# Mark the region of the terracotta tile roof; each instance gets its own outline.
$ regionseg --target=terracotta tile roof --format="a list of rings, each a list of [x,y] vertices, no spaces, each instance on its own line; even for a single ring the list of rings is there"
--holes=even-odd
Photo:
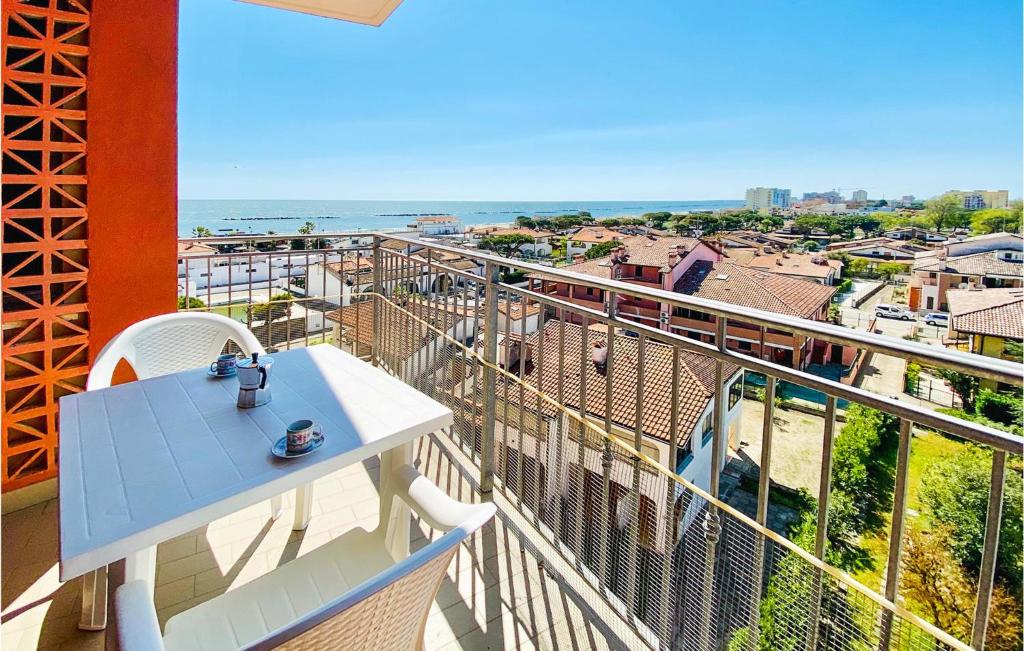
[[[654,266],[666,273],[670,268],[668,264],[669,250],[678,248],[684,256],[703,243],[697,238],[671,237],[662,238],[642,236],[632,236],[621,240],[620,244],[626,248],[628,258],[623,263],[642,266]],[[568,265],[559,269],[609,279],[610,279],[612,266],[611,255]],[[556,277],[541,273],[528,276],[558,281]]]
[[[742,254],[735,256],[730,252],[728,257],[735,258],[738,264],[756,269],[761,269],[784,275],[819,278],[823,279],[842,267],[842,262],[838,260],[830,260],[819,254],[774,253],[770,254],[758,254],[757,251],[744,250]]]
[[[921,271],[947,273],[974,276],[1004,276],[1020,278],[1022,273],[1022,263],[1004,259],[999,257],[999,252],[989,251],[948,258],[943,261],[936,256],[929,256],[918,260],[914,266],[914,271]]]
[[[196,255],[205,255],[214,254],[218,252],[216,248],[197,242],[178,241],[177,246],[177,252],[179,256]]]
[[[836,288],[819,283],[724,262],[712,263],[698,260],[683,275],[676,284],[674,291],[685,294],[736,305],[804,318],[813,318],[822,307],[829,303]]]
[[[947,299],[951,316],[951,329],[958,332],[1024,340],[1024,288],[994,288],[978,290],[948,290]]]
[[[419,317],[431,323],[432,328],[418,320],[411,318],[405,318],[395,331],[399,336],[389,338],[387,344],[389,352],[400,362],[409,358],[426,343],[439,336],[433,328],[447,332],[465,317],[454,310],[432,309]],[[326,313],[325,319],[340,324],[345,335],[366,346],[372,346],[374,328],[373,301],[369,300],[341,307]],[[383,307],[385,321],[395,318],[403,319],[404,313],[385,303]]]
[[[660,271],[666,272],[670,269],[668,262],[670,250],[677,250],[684,256],[702,244],[701,240],[695,238],[679,237],[657,237],[633,236],[622,240],[621,245],[626,248],[627,258],[624,263],[636,265],[658,267]]]
[[[565,367],[561,369],[551,362],[559,345],[559,323],[551,320],[542,330],[527,339],[536,356],[540,337],[544,338],[545,357],[550,355],[549,363],[535,364],[525,378],[527,383],[553,396],[558,382],[562,382],[565,405],[576,411],[580,410],[581,360],[583,354],[582,326],[565,323]],[[642,427],[646,435],[668,443],[671,431],[672,347],[661,343],[647,341],[644,352],[642,399],[643,406]],[[681,350],[678,394],[679,402],[678,430],[681,444],[695,428],[702,414],[712,400],[715,392],[715,362],[711,358]],[[632,432],[636,425],[636,403],[639,386],[638,365],[639,338],[615,334],[611,373],[613,380],[612,422]],[[599,373],[586,350],[587,413],[600,421],[605,418],[605,397],[606,375]],[[605,342],[608,334],[592,331],[588,334],[588,349],[596,342]],[[725,364],[726,377],[730,378],[740,370],[735,364]],[[549,415],[554,415],[554,410],[548,407]]]
[[[558,268],[561,271],[566,271],[588,275],[606,279],[611,279],[611,269],[612,265],[610,256],[603,256],[603,257],[591,259],[563,266]],[[566,282],[565,278],[553,274],[549,274],[542,272],[529,272],[526,277],[547,280],[557,282]]]
[[[326,265],[328,271],[337,276],[344,274],[359,273],[367,273],[372,272],[373,266],[373,258],[369,256],[359,256],[357,257],[347,257],[343,260],[339,262],[331,262]]]
[[[583,227],[568,236],[569,240],[574,242],[597,243],[619,240],[623,239],[622,235],[617,232],[606,227]]]

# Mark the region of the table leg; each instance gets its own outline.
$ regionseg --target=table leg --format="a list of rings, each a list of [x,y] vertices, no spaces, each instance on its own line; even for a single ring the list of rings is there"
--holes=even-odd
[[[107,567],[104,566],[82,576],[82,609],[79,624],[80,630],[93,631],[103,630],[107,623],[107,596],[108,586]]]
[[[142,580],[147,582],[150,592],[153,592],[155,588],[157,547],[153,546],[138,551],[125,558],[125,583],[136,580]]]
[[[394,497],[390,484],[394,471],[404,465],[412,463],[412,443],[406,443],[381,454],[380,471],[381,494],[379,526],[385,527],[385,546],[396,560],[404,559],[409,556],[410,540],[410,508],[405,502]]]
[[[296,487],[296,496],[295,517],[292,529],[298,531],[305,530],[308,525],[311,518],[313,489],[313,482]]]
[[[282,514],[284,508],[283,503],[283,495],[278,495],[271,498],[270,500],[271,518],[276,521]]]

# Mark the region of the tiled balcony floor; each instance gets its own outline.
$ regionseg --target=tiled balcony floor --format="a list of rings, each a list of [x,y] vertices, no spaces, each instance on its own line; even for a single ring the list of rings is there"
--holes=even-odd
[[[624,644],[578,606],[583,600],[544,571],[537,558],[521,545],[516,530],[498,519],[475,536],[471,547],[463,546],[449,569],[432,609],[425,636],[426,649],[585,649],[620,648]],[[172,615],[245,583],[355,527],[375,528],[377,520],[377,466],[376,462],[351,467],[316,482],[312,520],[306,532],[291,532],[291,505],[277,522],[270,519],[269,504],[260,504],[159,545],[155,599],[161,626]],[[106,634],[81,632],[77,627],[80,609],[79,579],[62,584],[57,580],[57,507],[55,499],[2,517],[2,612],[0,646],[6,651],[25,649],[103,649]],[[460,474],[460,467],[442,454],[439,441],[425,437],[416,444],[415,454],[421,469],[451,495],[469,502],[473,488]],[[413,549],[423,544],[434,532],[417,521],[413,527]]]

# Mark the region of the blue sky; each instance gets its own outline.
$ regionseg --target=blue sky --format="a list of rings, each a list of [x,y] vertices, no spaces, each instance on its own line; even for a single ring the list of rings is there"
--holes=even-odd
[[[865,187],[871,196],[932,195],[951,188],[1000,188],[1022,196],[1021,4],[1019,0],[695,1],[503,1],[405,0],[382,27],[374,28],[224,0],[182,0],[180,18],[179,132],[181,198],[300,199],[590,200],[741,198],[746,186],[773,185],[802,191]]]

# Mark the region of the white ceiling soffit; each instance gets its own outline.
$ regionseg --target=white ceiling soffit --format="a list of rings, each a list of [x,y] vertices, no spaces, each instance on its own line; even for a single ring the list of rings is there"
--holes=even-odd
[[[402,0],[242,0],[242,1],[276,8],[343,20],[366,25],[379,26],[386,20]]]

